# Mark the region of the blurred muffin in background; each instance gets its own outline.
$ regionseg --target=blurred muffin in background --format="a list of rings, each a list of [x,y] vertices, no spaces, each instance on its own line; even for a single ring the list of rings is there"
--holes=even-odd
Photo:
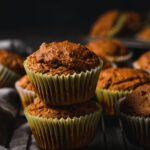
[[[150,127],[150,84],[144,84],[146,85],[142,85],[135,89],[132,93],[128,95],[125,99],[119,100],[117,107],[117,111],[121,121],[124,132],[126,135],[128,139],[131,143],[145,147],[150,147],[150,133],[149,135]]]
[[[15,86],[19,94],[23,107],[24,108],[33,102],[33,100],[35,97],[35,93],[32,85],[30,81],[29,80],[28,76],[26,75],[24,76],[23,76],[20,80],[16,82]]]
[[[91,29],[90,34],[91,37],[99,37],[97,36],[104,37],[108,37],[112,36],[116,34],[120,31],[123,26],[125,22],[125,17],[122,15],[119,14],[121,13],[117,10],[112,10],[110,11],[109,11],[100,16],[94,24]]]
[[[150,72],[150,50],[141,55],[137,61],[133,64],[134,68],[143,69],[149,72]]]
[[[102,70],[101,74],[100,74],[96,90],[96,95],[98,100],[103,107],[104,112],[110,115],[114,115],[115,114],[114,110],[114,106],[117,101],[121,98],[126,96],[130,93],[136,88],[141,85],[146,83],[150,83],[150,74],[145,71],[140,69],[124,68],[111,68],[103,70]]]
[[[138,34],[137,37],[141,40],[150,41],[150,25],[148,25],[142,29]]]
[[[111,62],[115,62],[119,64],[119,63],[126,62],[132,57],[132,52],[129,51],[123,43],[116,39],[111,39],[113,40],[107,39],[103,39],[105,40],[96,40],[92,41],[87,44],[87,47],[94,52],[99,56],[104,58]]]
[[[108,11],[101,15],[93,25],[90,31],[89,35],[92,37],[111,37],[117,35],[115,34],[123,33],[121,34],[127,33],[123,31],[128,31],[128,32],[137,30],[141,26],[143,22],[143,18],[141,14],[137,12],[131,11],[122,12],[118,10],[110,10],[112,11]]]
[[[15,81],[19,79],[21,76],[25,74],[25,71],[23,65],[24,59],[18,54],[13,53],[7,50],[5,50],[1,49],[0,52],[0,87],[5,87],[14,86]]]
[[[131,30],[129,31],[134,31],[140,28],[144,20],[142,15],[140,13],[133,11],[128,11],[124,12],[124,13],[126,17],[126,25],[127,29]]]

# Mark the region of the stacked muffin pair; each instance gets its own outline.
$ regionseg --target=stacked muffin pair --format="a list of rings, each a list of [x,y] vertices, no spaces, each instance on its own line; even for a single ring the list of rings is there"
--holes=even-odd
[[[31,82],[35,92],[39,96],[35,98],[33,103],[26,107],[24,111],[32,132],[36,140],[38,145],[42,148],[47,149],[68,149],[81,147],[86,145],[91,142],[95,134],[100,116],[101,112],[100,106],[95,102],[91,100],[94,95],[96,86],[100,71],[102,67],[102,62],[94,53],[90,51],[84,46],[80,44],[77,44],[67,41],[60,42],[44,43],[41,45],[39,50],[35,52],[27,58],[24,64],[27,74]]]

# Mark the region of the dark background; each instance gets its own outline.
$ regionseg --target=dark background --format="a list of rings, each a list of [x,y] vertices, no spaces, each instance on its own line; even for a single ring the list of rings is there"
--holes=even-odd
[[[91,0],[90,1],[78,0],[32,0],[3,0],[0,5],[0,38],[15,38],[28,39],[28,41],[34,42],[40,39],[39,43],[40,41],[50,39],[50,41],[55,40],[70,39],[76,37],[76,40],[80,35],[84,35],[89,32],[90,27],[97,17],[103,12],[107,10],[118,8],[121,10],[135,10],[140,11],[144,13],[149,11],[150,4],[150,0],[101,0],[97,1]]]

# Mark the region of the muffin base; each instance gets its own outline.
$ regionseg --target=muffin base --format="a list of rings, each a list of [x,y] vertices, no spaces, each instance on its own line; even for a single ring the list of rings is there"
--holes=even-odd
[[[32,132],[39,147],[46,149],[56,150],[63,149],[70,149],[79,148],[84,146],[90,143],[93,139],[95,135],[101,113],[101,107],[99,110],[88,115],[78,117],[63,119],[64,118],[59,119],[55,118],[55,119],[50,118],[50,119],[43,118],[35,116],[30,115],[27,111],[28,106],[26,109],[25,107],[25,115],[27,119],[30,126]]]
[[[16,80],[17,80],[21,77],[20,76],[6,67],[1,64],[0,65],[0,87],[13,87]]]
[[[53,75],[55,76],[38,73],[35,73],[27,67],[26,62],[25,63],[25,69],[31,82],[32,83],[37,94],[44,103],[56,106],[67,105],[75,104],[77,103],[81,103],[90,100],[94,95],[98,79],[100,71],[102,67],[102,62],[100,59],[100,65],[98,66],[94,69],[92,69],[89,71],[78,73],[80,74],[75,73],[72,75]]]
[[[115,111],[114,106],[115,108],[115,103],[121,98],[126,96],[133,91],[114,91],[106,89],[102,89],[98,87],[96,89],[96,96],[100,104],[102,105],[104,113],[106,113],[108,115],[115,115]]]
[[[23,108],[27,107],[30,103],[31,104],[36,96],[34,92],[30,90],[25,89],[21,87],[17,84],[19,84],[19,82],[18,80],[15,84],[15,86],[19,94],[22,104]]]
[[[136,145],[144,147],[150,147],[150,117],[146,118],[142,117],[137,117],[128,115],[124,113],[120,112],[120,104],[123,99],[119,100],[116,106],[117,112],[121,121],[122,126],[123,130],[125,133],[129,141],[130,142]]]

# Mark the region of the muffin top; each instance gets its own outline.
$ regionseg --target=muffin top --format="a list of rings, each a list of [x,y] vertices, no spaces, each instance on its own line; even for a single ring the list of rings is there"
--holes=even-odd
[[[0,63],[4,66],[11,70],[20,75],[24,75],[25,73],[25,71],[23,65],[24,59],[18,54],[13,53],[7,50],[5,50],[1,49],[0,52]]]
[[[30,81],[29,80],[28,76],[26,75],[24,75],[19,81],[18,85],[24,89],[30,90],[34,91],[33,87]]]
[[[132,116],[149,117],[150,117],[150,84],[144,84],[146,85],[142,85],[137,88],[129,95],[120,103],[120,111],[128,115]]]
[[[28,106],[28,113],[33,116],[36,116],[44,118],[58,118],[56,119],[65,118],[63,119],[70,118],[84,116],[88,114],[90,114],[94,112],[99,110],[99,108],[94,101],[89,101],[81,104],[77,104],[73,105],[60,107],[52,106],[47,105],[41,101],[40,100],[39,98],[35,98],[33,103]]]
[[[150,71],[150,51],[149,51],[145,53],[141,56],[140,57],[137,61],[137,65],[141,67],[139,68],[145,69],[149,69]]]
[[[150,41],[150,25],[147,26],[139,32],[137,36],[138,36],[139,39]]]
[[[94,52],[99,56],[104,56],[102,57],[111,56],[122,56],[128,54],[128,51],[125,45],[121,42],[116,39],[112,40],[106,39],[104,40],[96,40],[88,43],[87,46],[88,48]]]
[[[83,45],[67,41],[63,41],[63,42],[41,43],[43,44],[39,47],[41,48],[35,52],[27,58],[27,67],[32,70],[32,71],[37,72],[44,74],[56,75],[56,74],[60,75],[64,74],[65,75],[69,74],[80,73],[80,72],[90,70],[94,68],[100,64],[98,56]]]
[[[132,90],[136,88],[136,87],[145,83],[146,83],[150,82],[150,74],[143,70],[138,69],[124,68],[108,68],[110,69],[106,69],[102,71],[101,72],[99,78],[98,85],[96,85],[100,88],[112,90]]]
[[[138,12],[132,11],[128,11],[124,12],[124,13],[126,17],[126,24],[127,28],[131,30],[135,30],[139,28],[142,24],[143,23],[143,19],[142,15]]]
[[[109,34],[112,28],[113,28],[117,21],[120,15],[120,12],[117,10],[113,10],[109,11],[103,14],[103,15],[99,17],[92,27],[90,32],[90,36],[94,37],[99,36],[109,36]]]

